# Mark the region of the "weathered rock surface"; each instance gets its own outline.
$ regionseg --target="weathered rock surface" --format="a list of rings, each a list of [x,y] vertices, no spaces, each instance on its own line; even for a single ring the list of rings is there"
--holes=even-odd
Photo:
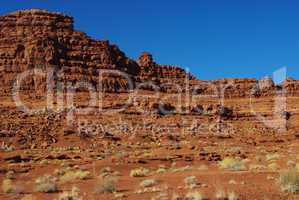
[[[59,76],[55,76],[56,79],[62,81],[68,81],[74,84],[83,80],[86,80],[98,90],[99,74],[103,69],[114,70],[119,70],[128,74],[128,78],[132,79],[134,88],[138,79],[155,78],[176,78],[185,76],[184,70],[169,66],[164,67],[154,64],[152,60],[145,60],[140,63],[141,67],[133,60],[126,57],[124,53],[115,45],[112,45],[107,41],[94,40],[88,37],[85,33],[74,30],[73,25],[73,18],[59,13],[54,13],[43,10],[37,10],[33,9],[14,12],[0,18],[0,67],[1,65],[0,80],[7,89],[11,88],[15,79],[17,74],[25,71],[29,69],[40,69],[45,70],[54,69],[54,75],[60,72]],[[105,72],[103,75],[103,90],[114,91],[119,91],[128,89],[128,82],[125,78],[118,74]],[[34,89],[45,88],[46,81],[45,77],[39,76],[30,76],[21,84],[23,89]],[[146,72],[145,67],[148,67],[150,71]],[[145,55],[144,59],[147,59]]]

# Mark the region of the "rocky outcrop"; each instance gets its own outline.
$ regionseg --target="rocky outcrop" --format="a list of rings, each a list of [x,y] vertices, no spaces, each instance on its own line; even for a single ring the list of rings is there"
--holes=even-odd
[[[140,73],[138,77],[140,81],[140,82],[144,83],[149,82],[153,83],[158,86],[161,91],[166,92],[178,92],[179,89],[186,89],[183,86],[185,85],[187,80],[195,80],[195,77],[188,73],[183,69],[179,67],[171,65],[160,65],[154,62],[153,56],[148,52],[143,52],[140,56],[137,62],[139,64],[140,68]]]
[[[290,95],[299,95],[299,81],[289,77],[290,78],[288,78],[283,82],[282,87],[283,88],[284,88],[287,94]]]
[[[159,84],[161,80],[166,79],[167,80],[186,77],[186,73],[182,69],[171,66],[162,66],[155,64],[150,54],[143,54],[137,63],[133,60],[128,58],[116,45],[111,45],[109,41],[93,40],[84,33],[73,29],[73,18],[60,13],[49,12],[44,10],[33,9],[27,10],[19,11],[0,17],[0,63],[1,69],[0,76],[0,80],[3,84],[3,88],[9,90],[18,74],[29,69],[38,69],[45,70],[54,69],[55,76],[53,86],[59,81],[64,82],[70,82],[74,85],[78,82],[85,81],[94,86],[97,90],[102,89],[106,91],[123,91],[128,90],[129,86],[134,87],[142,81],[151,79],[155,81]],[[46,85],[46,78],[39,76],[28,76],[22,83],[22,89],[45,89]],[[114,73],[106,71],[101,77],[101,87],[99,83],[99,74],[105,70],[114,70],[126,73],[127,77]],[[128,82],[128,78],[133,82],[132,86]]]
[[[140,70],[138,65],[135,61],[128,58],[125,55],[116,45],[112,45],[107,41],[94,40],[90,38],[84,33],[74,30],[73,25],[73,18],[59,13],[54,13],[43,10],[25,10],[9,14],[0,18],[0,63],[1,69],[0,76],[0,80],[6,88],[10,88],[18,73],[23,72],[29,69],[43,69],[41,70],[54,69],[55,73],[61,73],[56,78],[61,81],[68,81],[74,84],[82,80],[87,80],[96,87],[98,86],[99,70],[104,69],[117,70],[128,73],[131,76],[136,76]],[[106,73],[103,77],[103,89],[111,90],[126,89],[127,85],[125,80],[116,74],[110,75]],[[39,77],[34,79],[29,77],[21,84],[23,89],[34,89],[45,86],[45,77]]]

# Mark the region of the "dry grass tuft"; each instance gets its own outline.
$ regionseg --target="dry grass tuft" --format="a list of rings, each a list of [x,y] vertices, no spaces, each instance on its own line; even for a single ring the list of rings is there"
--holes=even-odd
[[[117,191],[116,187],[117,179],[114,177],[107,176],[109,177],[104,177],[100,179],[99,183],[96,188],[95,191],[97,193],[115,193]]]
[[[90,178],[90,173],[89,171],[77,170],[70,170],[68,171],[67,171],[60,177],[60,181],[63,182],[70,182],[76,180],[85,180],[89,178]]]
[[[149,170],[144,168],[137,168],[139,169],[135,169],[131,170],[130,175],[132,177],[143,177],[147,176],[147,175],[149,172]]]
[[[222,161],[218,161],[220,162],[218,163],[221,169],[224,169],[234,171],[241,171],[246,170],[245,164],[243,163],[241,159],[237,158],[228,157],[224,158]]]

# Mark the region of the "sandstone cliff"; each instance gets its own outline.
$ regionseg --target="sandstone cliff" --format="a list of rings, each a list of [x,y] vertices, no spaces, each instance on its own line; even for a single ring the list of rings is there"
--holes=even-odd
[[[33,9],[19,11],[0,17],[0,63],[1,69],[0,76],[0,80],[3,84],[3,88],[9,90],[12,86],[17,74],[26,70],[36,68],[44,70],[49,69],[54,69],[55,73],[59,71],[62,75],[55,77],[60,81],[68,81],[74,84],[82,80],[86,80],[98,90],[99,72],[104,69],[118,70],[129,75],[129,78],[133,80],[133,88],[138,81],[150,78],[177,78],[186,76],[184,70],[170,66],[162,66],[150,63],[144,66],[140,62],[140,66],[133,60],[128,58],[116,45],[111,45],[109,41],[93,40],[84,33],[73,29],[73,18],[60,13],[49,12],[44,10]],[[116,74],[111,74],[105,73],[103,80],[103,89],[110,91],[118,91],[127,90],[128,86],[127,80]],[[39,76],[31,77],[26,79],[22,85],[22,89],[32,89],[45,88],[45,77]],[[147,66],[150,73],[144,72]]]

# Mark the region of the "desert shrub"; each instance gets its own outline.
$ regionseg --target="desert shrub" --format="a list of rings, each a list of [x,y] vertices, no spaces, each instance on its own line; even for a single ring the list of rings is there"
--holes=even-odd
[[[81,198],[80,195],[80,191],[77,187],[73,187],[71,191],[72,192],[63,192],[63,193],[59,195],[58,200],[83,200],[82,196]]]
[[[51,176],[47,175],[45,176],[44,176],[37,178],[35,182],[36,184],[35,190],[38,192],[42,192],[47,193],[57,192],[58,190],[58,189],[55,178]]]
[[[246,170],[246,168],[244,164],[241,159],[237,158],[226,157],[228,158],[224,158],[221,162],[220,160],[218,163],[221,169],[225,169],[233,171],[239,171]]]
[[[299,194],[299,173],[294,170],[291,170],[280,173],[279,182],[282,190],[287,192],[296,193],[294,194]]]
[[[108,177],[110,176],[106,177],[100,179],[98,184],[95,190],[96,193],[113,193],[117,191],[116,187],[117,179],[113,177]]]
[[[201,194],[202,193],[195,191],[197,192],[190,192],[186,194],[185,199],[186,200],[202,200],[203,198]]]
[[[196,186],[198,182],[196,177],[194,176],[188,176],[190,177],[186,177],[184,180],[185,185],[188,187],[192,188]]]
[[[228,198],[226,199],[231,200],[238,200],[239,199],[236,193],[235,192],[231,192],[228,194]]]
[[[64,182],[68,182],[76,180],[85,180],[89,178],[90,178],[90,173],[89,171],[77,170],[68,170],[70,171],[66,171],[60,178],[60,181]]]
[[[139,184],[141,188],[142,187],[151,187],[157,184],[157,181],[154,179],[147,179],[145,180],[144,180]]]
[[[23,189],[21,187],[17,186],[12,183],[12,180],[8,179],[4,179],[2,183],[2,189],[4,193],[10,193],[19,194],[23,192]]]
[[[12,185],[12,181],[9,179],[4,179],[2,183],[2,189],[4,193],[13,193],[14,189],[15,189],[13,183]]]
[[[130,175],[132,177],[145,177],[149,172],[149,170],[144,168],[137,168],[139,169],[135,169],[131,170]]]
[[[100,170],[100,174],[106,173],[111,174],[112,173],[112,169],[109,167],[105,167]]]
[[[56,176],[63,176],[66,172],[68,169],[66,168],[62,168],[58,169],[55,169],[54,174]]]
[[[165,168],[161,167],[157,169],[156,172],[156,173],[161,174],[166,172],[167,170]]]

